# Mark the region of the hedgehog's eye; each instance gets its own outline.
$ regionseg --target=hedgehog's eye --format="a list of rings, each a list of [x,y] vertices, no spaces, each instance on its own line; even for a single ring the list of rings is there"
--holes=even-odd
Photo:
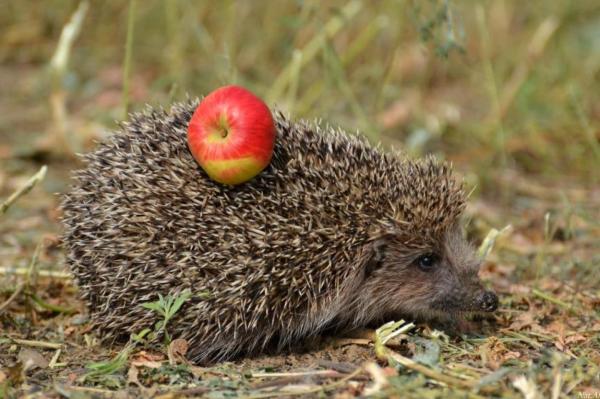
[[[416,264],[421,270],[426,271],[431,271],[435,266],[438,261],[438,257],[434,254],[430,253],[429,254],[425,254],[420,256],[416,259]]]

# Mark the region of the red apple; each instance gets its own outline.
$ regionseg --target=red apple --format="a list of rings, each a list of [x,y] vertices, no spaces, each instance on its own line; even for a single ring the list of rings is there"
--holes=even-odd
[[[265,103],[251,92],[243,87],[231,85],[220,88],[212,92],[203,99],[193,114],[188,127],[188,146],[193,156],[209,177],[216,181],[224,184],[235,185],[248,181],[260,173],[270,162],[273,150],[275,137],[275,127],[271,112]]]

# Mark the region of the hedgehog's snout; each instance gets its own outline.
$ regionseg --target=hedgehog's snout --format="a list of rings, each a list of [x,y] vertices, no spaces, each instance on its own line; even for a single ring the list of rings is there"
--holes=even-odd
[[[478,297],[477,302],[481,310],[487,312],[492,312],[496,310],[498,306],[499,301],[497,296],[494,292],[490,291],[485,291]]]

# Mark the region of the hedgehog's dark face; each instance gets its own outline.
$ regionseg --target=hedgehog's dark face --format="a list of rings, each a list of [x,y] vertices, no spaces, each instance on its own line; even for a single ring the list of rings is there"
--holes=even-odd
[[[494,293],[484,289],[478,276],[480,262],[472,247],[463,237],[459,228],[453,227],[445,233],[436,245],[405,245],[401,236],[389,235],[382,238],[375,244],[371,261],[366,267],[364,280],[360,290],[359,298],[355,299],[357,320],[382,320],[401,316],[417,318],[454,318],[466,313],[491,312],[497,309],[498,299]]]

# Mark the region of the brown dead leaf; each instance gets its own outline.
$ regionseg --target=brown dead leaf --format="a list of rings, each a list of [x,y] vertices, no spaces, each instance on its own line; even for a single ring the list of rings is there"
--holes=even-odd
[[[76,328],[72,326],[67,326],[69,327],[65,327],[64,331],[64,335],[66,336],[70,336],[78,330]]]
[[[18,360],[22,363],[24,372],[37,368],[43,369],[47,368],[49,363],[44,357],[44,356],[37,351],[33,349],[27,348],[22,348],[18,355]]]
[[[565,334],[565,330],[566,326],[562,320],[554,320],[549,324],[545,327],[545,331],[548,332],[552,333],[558,336],[560,340],[564,340]]]
[[[152,354],[145,351],[141,351],[135,355],[131,362],[131,366],[141,367],[145,367],[155,369],[160,368],[165,357],[161,354]]]
[[[526,327],[535,326],[539,327],[539,325],[536,321],[536,312],[531,310],[524,312],[520,313],[513,321],[509,327],[510,330],[514,330],[519,331]]]
[[[142,387],[142,384],[140,383],[138,378],[139,374],[139,370],[136,366],[132,364],[128,370],[127,377],[127,384],[133,384],[139,387]]]
[[[568,344],[576,343],[579,342],[583,342],[587,340],[588,338],[581,334],[577,333],[574,334],[569,336],[565,339],[565,343]]]
[[[555,339],[554,346],[562,352],[569,354],[571,356],[576,357],[569,348],[569,346],[566,341],[566,337],[567,333],[565,323],[561,320],[555,320],[546,327],[546,332],[550,332],[554,334],[556,338]]]
[[[7,377],[5,373],[1,370],[0,371],[0,383],[4,383],[2,382],[6,381]]]
[[[501,367],[503,363],[511,359],[517,359],[521,357],[521,353],[516,351],[511,351],[499,340],[495,337],[490,337],[481,349],[482,360],[486,366],[493,370],[496,370]]]
[[[184,339],[176,339],[171,342],[169,346],[168,351],[169,364],[174,365],[178,363],[178,362],[183,363],[187,363],[185,356],[188,350],[189,346],[188,342]]]

